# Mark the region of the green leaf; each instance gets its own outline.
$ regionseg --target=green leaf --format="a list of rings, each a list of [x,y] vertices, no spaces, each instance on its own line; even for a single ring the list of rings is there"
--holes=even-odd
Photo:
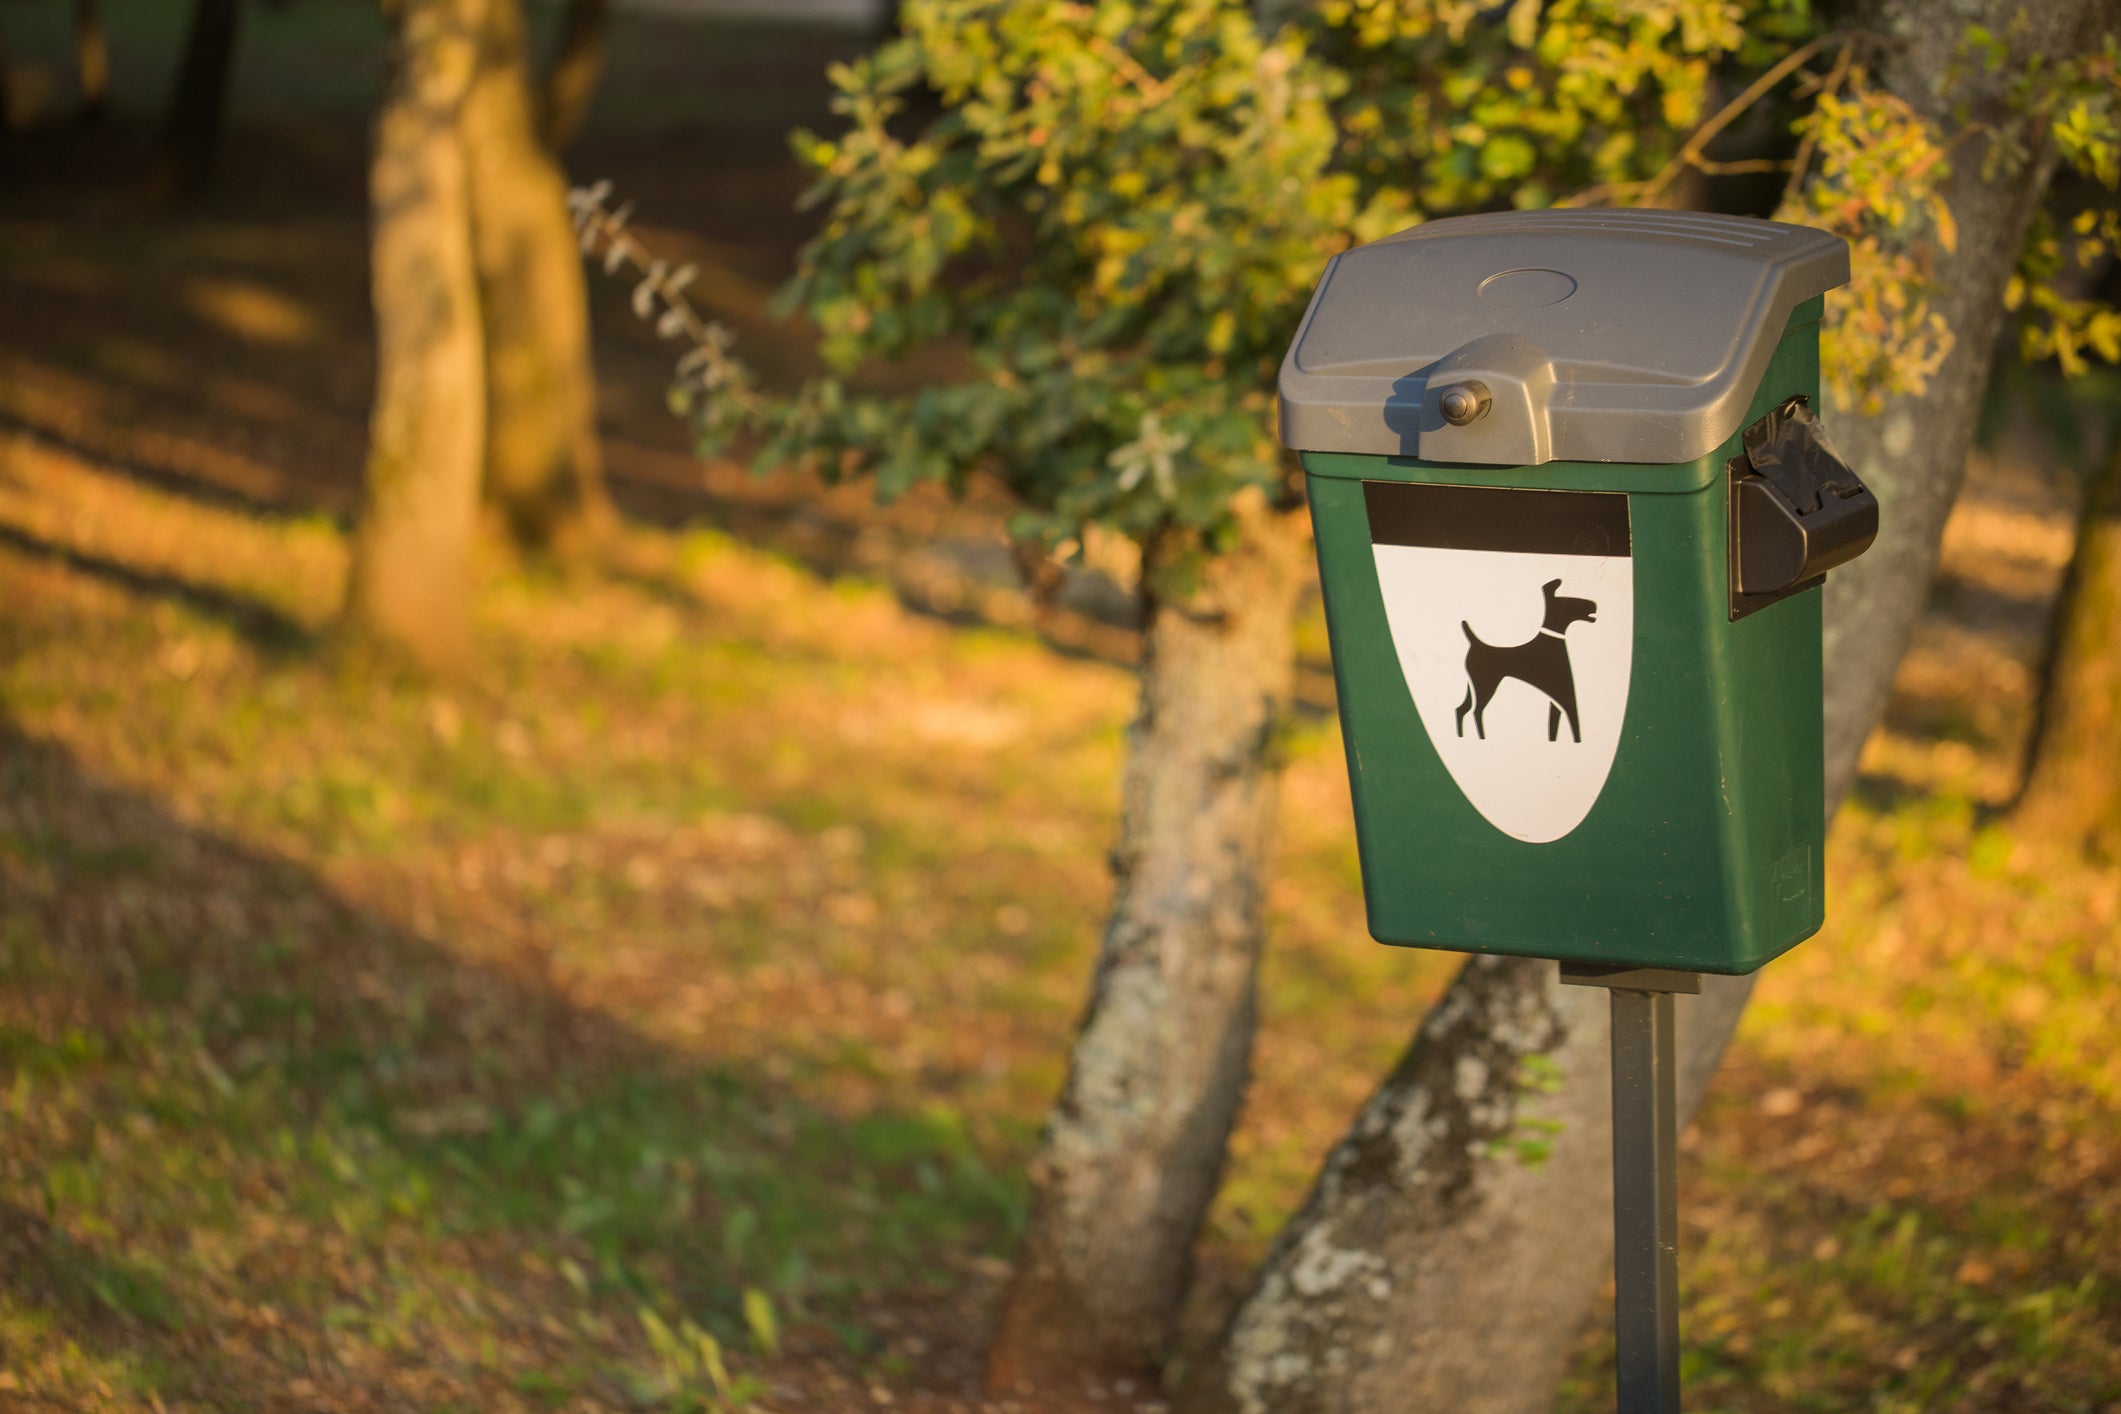
[[[769,1358],[779,1355],[780,1341],[778,1321],[773,1302],[766,1292],[754,1287],[744,1289],[742,1297],[742,1311],[747,1326],[759,1351]]]

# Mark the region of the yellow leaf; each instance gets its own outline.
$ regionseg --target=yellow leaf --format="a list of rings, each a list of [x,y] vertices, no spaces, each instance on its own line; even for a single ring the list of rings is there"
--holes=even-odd
[[[1534,47],[1537,37],[1537,29],[1542,0],[1515,0],[1507,18],[1507,33],[1510,41],[1516,48],[1529,50]]]

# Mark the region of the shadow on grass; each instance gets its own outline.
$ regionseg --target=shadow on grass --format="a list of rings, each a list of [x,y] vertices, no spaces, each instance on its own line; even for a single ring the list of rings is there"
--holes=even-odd
[[[1918,809],[1941,811],[1964,810],[1970,828],[1977,831],[1993,826],[2008,826],[2014,818],[2013,800],[1991,801],[1939,794],[1933,786],[1891,774],[1867,772],[1859,774],[1851,788],[1849,801],[1874,815],[1894,816]]]
[[[545,982],[543,957],[483,958],[352,906],[308,870],[186,824],[153,801],[99,779],[64,749],[0,725],[0,1285],[0,1344],[25,1371],[77,1347],[140,1397],[249,1401],[285,1389],[292,1369],[328,1369],[390,1402],[409,1396],[409,1370],[479,1407],[521,1389],[625,1391],[640,1340],[636,1309],[697,1321],[736,1350],[764,1344],[753,1304],[764,1298],[826,1361],[854,1359],[861,1302],[910,1283],[936,1289],[939,1267],[1000,1247],[1021,1218],[1020,1181],[992,1173],[956,1122],[909,1109],[840,1116],[760,1074],[671,1055],[611,1017],[576,1006]]]
[[[13,1203],[0,1201],[0,1254],[4,1254],[9,1284],[19,1297],[62,1318],[69,1330],[122,1340],[127,1329],[167,1332],[182,1326],[184,1315],[157,1270],[76,1238],[39,1215]]]
[[[1976,630],[2001,628],[2021,633],[2038,633],[2052,617],[2055,597],[2049,592],[2014,592],[1981,582],[1962,568],[1942,567],[1930,590],[1929,613]]]
[[[139,570],[122,562],[46,541],[17,527],[0,522],[0,545],[55,563],[86,576],[144,594],[175,600],[228,626],[262,652],[281,655],[305,653],[316,649],[319,639],[310,629],[257,600],[166,574]]]

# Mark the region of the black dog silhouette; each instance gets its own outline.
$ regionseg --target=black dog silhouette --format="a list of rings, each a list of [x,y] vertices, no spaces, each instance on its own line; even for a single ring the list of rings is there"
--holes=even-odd
[[[1481,641],[1465,620],[1460,624],[1469,644],[1465,662],[1467,693],[1456,712],[1457,734],[1462,738],[1465,715],[1471,710],[1479,737],[1485,740],[1484,711],[1504,680],[1515,677],[1550,697],[1549,741],[1557,740],[1560,720],[1565,712],[1575,741],[1581,741],[1574,677],[1564,633],[1573,623],[1596,621],[1597,604],[1591,600],[1557,595],[1562,582],[1558,577],[1544,585],[1545,615],[1540,631],[1529,641],[1513,646],[1494,646]]]

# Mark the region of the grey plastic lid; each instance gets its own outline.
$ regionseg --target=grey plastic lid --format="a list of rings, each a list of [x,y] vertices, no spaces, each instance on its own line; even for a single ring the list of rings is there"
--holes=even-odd
[[[1433,461],[1525,466],[1555,460],[1684,464],[1713,450],[1736,431],[1795,307],[1849,279],[1848,250],[1842,238],[1808,228],[1741,217],[1645,210],[1553,210],[1503,213],[1438,220],[1344,253],[1330,262],[1280,371],[1281,438],[1292,450],[1413,456]],[[1472,382],[1489,397],[1485,412],[1461,426],[1445,420],[1441,394]],[[1460,394],[1451,409],[1462,416],[1469,406]]]

